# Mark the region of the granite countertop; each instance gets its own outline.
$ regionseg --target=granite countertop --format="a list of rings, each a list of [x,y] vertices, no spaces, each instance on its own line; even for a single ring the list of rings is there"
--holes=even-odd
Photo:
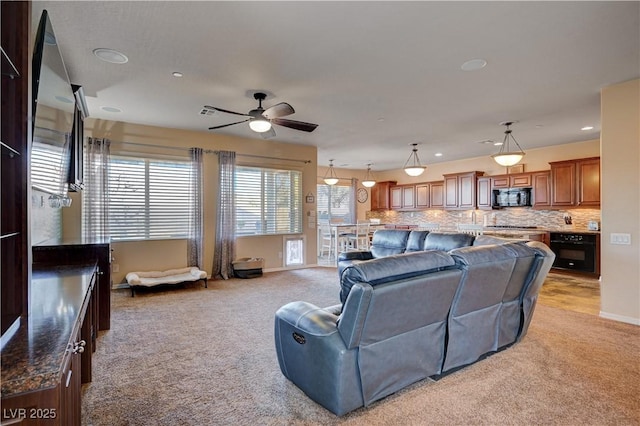
[[[92,282],[92,276],[96,265],[79,266],[48,269],[34,269],[30,288],[31,296],[30,313],[28,317],[23,317],[19,327],[4,346],[1,353],[1,397],[57,386],[61,379],[64,357],[73,332]]]
[[[46,240],[35,243],[33,247],[37,248],[41,247],[60,246],[87,245],[95,245],[110,244],[110,240],[89,241],[82,238],[52,238],[47,240]]]

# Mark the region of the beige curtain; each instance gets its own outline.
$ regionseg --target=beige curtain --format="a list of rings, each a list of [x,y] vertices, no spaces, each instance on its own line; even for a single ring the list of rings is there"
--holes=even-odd
[[[235,193],[234,189],[235,177],[235,163],[236,156],[235,152],[227,151],[218,151],[219,177],[219,186],[217,208],[217,222],[212,276],[216,279],[227,279],[233,276],[233,267],[232,263],[235,256]]]
[[[203,204],[202,187],[203,151],[201,148],[190,148],[191,165],[190,182],[190,195],[192,206],[190,210],[189,227],[189,234],[187,252],[187,261],[189,266],[196,266],[201,270],[203,267]]]
[[[85,186],[83,197],[83,212],[82,216],[83,224],[83,237],[86,243],[109,241],[109,217],[108,210],[109,200],[108,179],[109,175],[110,141],[106,139],[87,138],[87,143],[85,151],[84,173],[83,179]]]

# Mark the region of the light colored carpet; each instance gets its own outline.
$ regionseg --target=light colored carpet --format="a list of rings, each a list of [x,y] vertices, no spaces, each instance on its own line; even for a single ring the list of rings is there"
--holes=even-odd
[[[309,399],[280,373],[274,348],[273,323],[275,310],[289,301],[304,300],[324,307],[338,303],[337,271],[328,267],[301,270],[271,273],[259,278],[247,280],[210,281],[208,290],[197,284],[166,291],[139,293],[133,299],[127,289],[112,292],[112,330],[101,333],[93,360],[93,382],[83,387],[83,425],[314,425],[323,424],[386,425],[518,425],[541,424],[574,425],[640,425],[640,327],[604,320],[594,316],[538,305],[529,333],[520,344],[437,381],[422,381],[372,405],[339,418]]]

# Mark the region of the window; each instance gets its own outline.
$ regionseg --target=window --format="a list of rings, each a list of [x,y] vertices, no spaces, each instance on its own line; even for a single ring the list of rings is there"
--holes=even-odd
[[[302,173],[298,171],[255,167],[237,166],[235,180],[236,236],[302,233]]]
[[[111,155],[109,167],[109,200],[108,205],[110,234],[113,241],[184,238],[188,238],[190,210],[193,204],[189,190],[191,165],[190,161],[148,159],[144,158],[117,156]]]
[[[318,220],[322,221],[341,220],[345,223],[355,223],[356,214],[354,208],[353,187],[350,185],[329,185],[317,184],[317,214]]]

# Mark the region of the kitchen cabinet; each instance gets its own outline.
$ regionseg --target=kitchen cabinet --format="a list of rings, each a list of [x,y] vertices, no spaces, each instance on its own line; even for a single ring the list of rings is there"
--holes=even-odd
[[[29,115],[30,109],[29,86],[29,46],[31,11],[31,2],[14,2],[2,1],[1,6],[1,29],[2,65],[1,92],[0,149],[1,153],[0,178],[1,231],[0,236],[0,290],[1,334],[20,323],[20,317],[28,316],[28,280],[30,267],[28,254],[29,250],[28,184],[28,139],[30,122]]]
[[[415,184],[415,205],[416,209],[425,209],[430,207],[430,185],[427,183]]]
[[[444,175],[444,194],[445,198],[444,209],[476,209],[477,183],[477,179],[485,174],[482,172],[474,171],[472,172],[450,174]]]
[[[535,208],[549,208],[551,205],[551,171],[542,171],[540,172],[536,172],[531,174],[533,192],[532,199],[532,206]]]
[[[487,210],[492,210],[492,178],[488,177],[479,177],[477,181],[477,205],[478,209]]]
[[[494,189],[503,188],[511,188],[532,187],[532,173],[519,173],[517,174],[492,176],[492,186]]]
[[[12,339],[8,341],[2,351],[2,408],[2,424],[28,424],[81,425],[81,384],[91,380],[91,358],[94,347],[92,330],[96,329],[94,322],[95,290],[98,268],[94,265],[63,267],[42,270],[34,267],[32,283],[32,298],[33,310],[29,317],[29,324],[22,324]],[[62,306],[66,309],[47,309],[51,306]]]
[[[430,195],[429,200],[431,208],[444,208],[444,181],[439,181],[435,182],[429,182],[429,193]]]
[[[391,209],[398,210],[412,210],[416,208],[415,201],[415,185],[398,185],[390,188],[391,205]]]
[[[442,208],[443,204],[443,187],[444,185],[442,181],[436,181],[434,182],[424,182],[416,184],[398,185],[390,187],[391,209],[404,211],[415,210],[424,210],[430,208]]]
[[[556,162],[550,163],[551,167],[551,207],[556,208],[579,207],[600,207],[600,161],[599,157],[589,158]]]
[[[385,181],[381,182],[377,182],[375,186],[372,187],[370,191],[371,201],[371,207],[370,207],[372,211],[381,210],[388,210],[391,208],[390,191],[391,187],[396,184],[396,181]]]

